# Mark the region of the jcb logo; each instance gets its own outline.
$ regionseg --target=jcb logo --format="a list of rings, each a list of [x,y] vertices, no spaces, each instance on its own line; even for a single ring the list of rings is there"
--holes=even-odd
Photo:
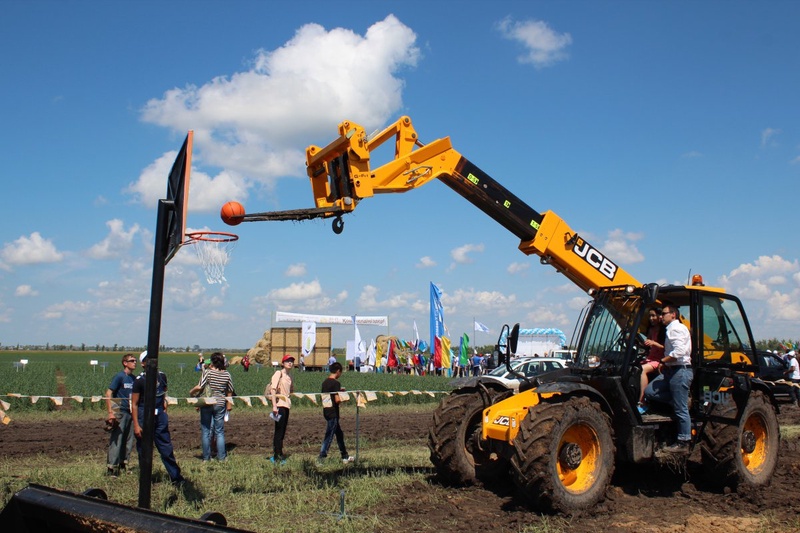
[[[587,242],[579,238],[573,248],[574,253],[586,261],[590,265],[610,280],[614,280],[618,267],[601,253]]]
[[[719,404],[724,404],[728,402],[730,398],[730,394],[717,391],[712,391],[706,390],[703,394],[703,399],[704,403]]]
[[[509,417],[507,416],[499,416],[494,420],[493,424],[498,425],[505,426],[509,426]]]

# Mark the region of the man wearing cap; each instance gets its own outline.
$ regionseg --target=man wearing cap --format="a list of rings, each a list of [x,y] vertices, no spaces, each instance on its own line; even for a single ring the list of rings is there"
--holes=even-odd
[[[273,463],[285,463],[286,458],[283,452],[283,443],[291,406],[290,394],[294,391],[293,380],[291,373],[295,359],[289,354],[285,354],[281,361],[281,368],[273,376],[264,395],[269,397],[272,404],[272,418],[275,422],[275,427],[273,439],[273,456],[269,459]]]
[[[790,350],[787,355],[789,359],[789,368],[786,373],[793,384],[790,389],[793,402],[796,406],[800,407],[800,365],[798,362],[795,350]]]
[[[168,425],[166,393],[167,389],[167,378],[165,373],[159,370],[157,376],[155,410],[154,443],[173,485],[180,486],[185,482],[175,458]],[[143,370],[134,383],[130,400],[134,434],[137,442],[137,451],[141,454],[141,443],[145,411],[144,407],[145,401],[144,397],[146,378],[145,374],[147,351],[140,353],[139,359]]]

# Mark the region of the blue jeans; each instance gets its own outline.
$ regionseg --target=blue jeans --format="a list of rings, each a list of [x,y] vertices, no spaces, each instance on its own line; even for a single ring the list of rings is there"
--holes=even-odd
[[[326,430],[321,450],[319,456],[321,458],[327,457],[328,451],[332,443],[334,436],[336,437],[339,450],[342,458],[345,459],[349,457],[345,445],[343,432],[339,424],[339,417],[335,417],[327,420]]]
[[[688,403],[689,391],[693,378],[693,370],[689,368],[681,368],[673,369],[667,366],[663,368],[663,373],[650,382],[646,389],[645,394],[646,400],[671,404],[678,422],[678,431],[677,440],[682,441],[691,441],[691,421]]]
[[[227,410],[225,403],[221,404],[218,403],[212,406],[205,406],[200,409],[200,416],[202,447],[203,460],[210,460],[211,456],[211,443],[212,435],[216,433],[216,438],[217,456],[218,460],[224,460],[226,456],[224,428],[224,416]]]

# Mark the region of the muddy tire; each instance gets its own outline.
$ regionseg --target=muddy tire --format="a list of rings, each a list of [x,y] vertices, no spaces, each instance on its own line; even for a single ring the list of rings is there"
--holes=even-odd
[[[727,487],[736,488],[742,484],[746,486],[763,486],[769,484],[777,465],[780,442],[779,427],[775,410],[765,395],[758,391],[753,391],[745,408],[739,425],[735,426],[714,422],[709,423],[703,435],[701,450],[704,480],[719,488]],[[736,408],[732,401],[720,413],[729,416],[734,416]]]
[[[560,403],[542,403],[531,409],[520,425],[520,430],[514,442],[514,454],[511,460],[512,475],[524,498],[539,510],[569,514],[592,507],[604,498],[614,470],[615,451],[610,420],[597,404],[587,398],[575,397]]]
[[[428,445],[430,452],[430,459],[440,479],[448,484],[463,485],[472,484],[479,480],[486,482],[506,474],[508,470],[508,461],[486,450],[480,440],[482,410],[510,395],[510,391],[499,391],[489,390],[489,404],[486,403],[486,393],[473,389],[455,391],[443,399],[434,413],[432,426],[429,432]]]

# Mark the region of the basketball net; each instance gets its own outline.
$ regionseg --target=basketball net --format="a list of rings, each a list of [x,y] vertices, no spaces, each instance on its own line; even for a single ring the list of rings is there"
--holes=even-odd
[[[196,254],[201,263],[208,283],[227,283],[224,273],[225,268],[235,247],[238,236],[229,233],[204,231],[186,234],[189,239],[185,244],[192,244]]]

